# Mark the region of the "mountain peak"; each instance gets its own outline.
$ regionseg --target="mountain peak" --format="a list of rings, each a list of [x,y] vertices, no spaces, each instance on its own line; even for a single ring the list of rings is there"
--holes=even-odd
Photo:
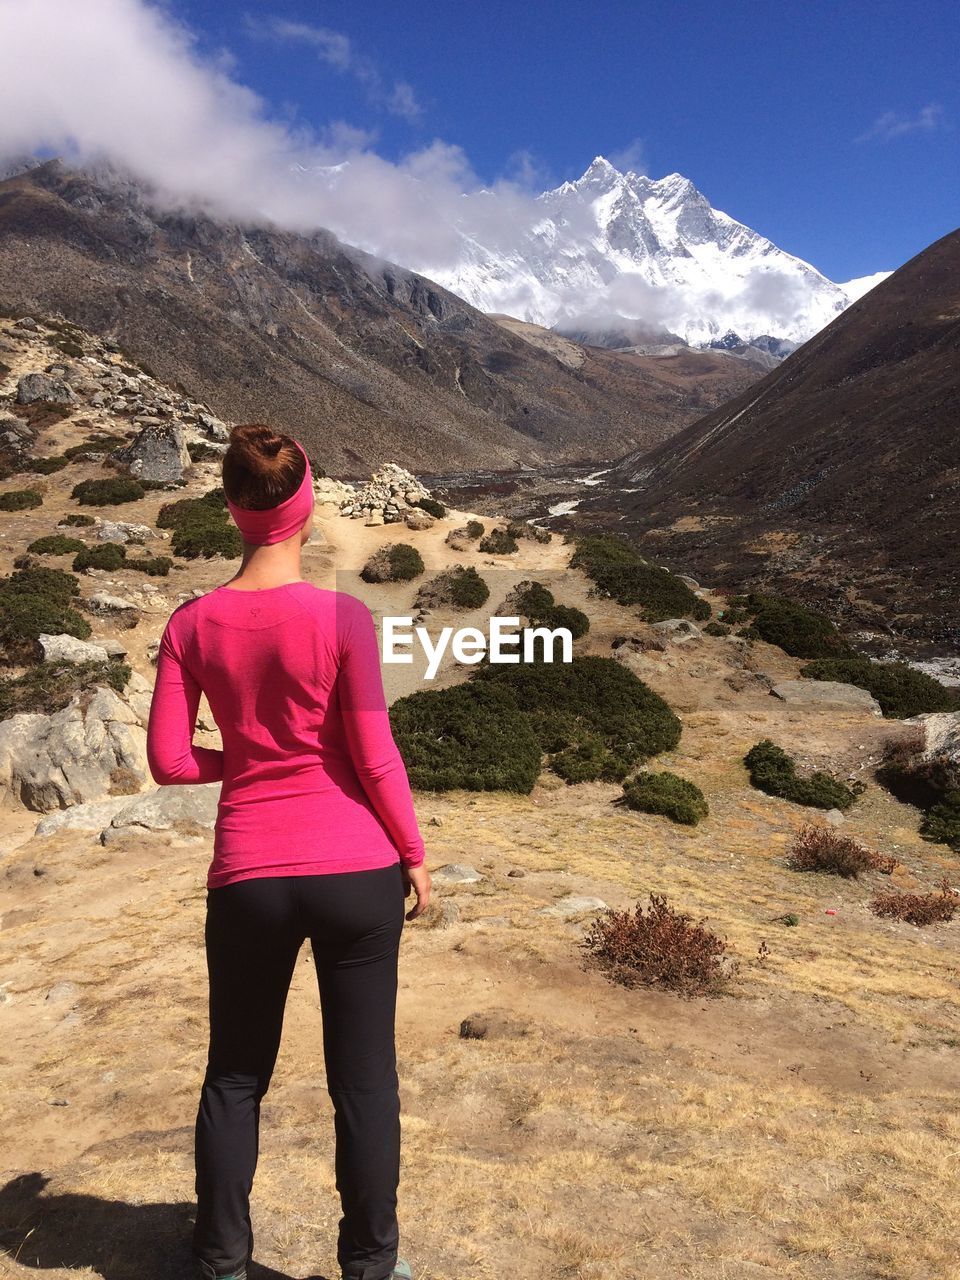
[[[579,180],[580,183],[591,180],[620,178],[624,175],[610,162],[604,156],[598,155],[593,160],[590,165]]]

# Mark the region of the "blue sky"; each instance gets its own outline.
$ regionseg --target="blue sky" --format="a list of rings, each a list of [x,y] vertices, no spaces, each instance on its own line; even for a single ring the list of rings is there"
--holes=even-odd
[[[956,1],[801,3],[686,3],[559,0],[549,4],[484,3],[310,3],[300,0],[246,6],[207,0],[170,0],[166,8],[196,33],[203,54],[221,57],[231,76],[261,95],[278,118],[317,130],[338,120],[365,133],[378,153],[394,161],[436,139],[461,147],[482,181],[526,173],[538,189],[579,175],[597,153],[657,177],[676,170],[691,178],[711,202],[838,280],[896,267],[960,223],[960,91],[957,84],[960,8]]]

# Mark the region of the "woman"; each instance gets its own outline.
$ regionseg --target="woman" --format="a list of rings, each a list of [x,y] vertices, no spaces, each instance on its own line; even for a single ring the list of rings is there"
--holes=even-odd
[[[412,1277],[409,1264],[397,1256],[400,1117],[394,1034],[399,946],[403,925],[425,911],[432,889],[405,768],[390,730],[374,621],[366,604],[346,593],[318,588],[301,578],[301,547],[312,531],[313,489],[310,464],[299,442],[262,424],[234,427],[221,469],[227,506],[245,542],[239,571],[229,582],[174,609],[161,636],[147,738],[149,769],[159,785],[222,782],[206,896],[205,946],[209,979],[209,1051],[196,1124],[196,1218],[192,1246],[200,1280],[244,1280],[253,1248],[249,1200],[258,1154],[259,1112],[278,1054],[287,991],[301,945],[309,937],[318,977],[327,1086],[334,1108],[336,1185],[342,1205],[337,1253],[343,1280]],[[201,691],[223,736],[221,751],[192,744]],[[417,903],[403,912],[412,887]]]

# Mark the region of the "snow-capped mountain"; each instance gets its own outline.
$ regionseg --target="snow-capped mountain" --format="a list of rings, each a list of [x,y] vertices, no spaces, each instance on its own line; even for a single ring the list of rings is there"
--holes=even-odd
[[[714,208],[689,179],[675,173],[658,180],[631,172],[624,173],[599,155],[580,178],[538,195],[525,216],[499,216],[491,203],[503,198],[491,190],[464,196],[457,228],[462,240],[462,254],[454,265],[418,261],[416,268],[484,311],[507,314],[548,327],[608,328],[612,318],[636,320],[649,329],[673,332],[693,345],[710,344],[732,331],[745,342],[768,336],[801,344],[827,324],[886,273],[852,282],[849,290],[827,279],[809,263],[789,254],[727,214]]]

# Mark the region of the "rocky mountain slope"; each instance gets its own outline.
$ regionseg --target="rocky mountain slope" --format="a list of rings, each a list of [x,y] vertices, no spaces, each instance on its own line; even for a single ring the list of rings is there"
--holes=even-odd
[[[97,181],[53,161],[0,182],[0,304],[13,314],[59,314],[88,330],[112,339],[165,380],[235,421],[267,419],[303,438],[330,471],[356,473],[387,459],[434,470],[614,457],[638,445],[653,445],[748,384],[757,372],[731,356],[720,366],[708,356],[686,386],[670,387],[655,369],[581,347],[576,366],[508,331],[432,281],[348,247],[326,232],[307,237],[256,227],[221,224],[198,214],[154,212],[142,190],[130,183]]]
[[[606,331],[617,318],[641,320],[652,330],[668,330],[693,345],[708,344],[731,332],[742,341],[775,338],[801,344],[832,320],[877,277],[853,282],[851,292],[720,210],[715,209],[689,179],[675,173],[659,180],[620,170],[599,155],[580,178],[538,195],[529,219],[504,230],[491,211],[492,191],[465,197],[459,223],[462,251],[454,267],[418,263],[428,274],[484,311],[496,311],[564,331]],[[490,226],[500,228],[496,244],[490,239]]]
[[[890,636],[956,646],[960,633],[960,239],[959,230],[937,241],[864,297],[753,388],[652,452],[640,451],[618,464],[582,502],[577,513],[649,536],[664,555],[730,582],[790,582],[794,590],[830,604],[830,612]]]

